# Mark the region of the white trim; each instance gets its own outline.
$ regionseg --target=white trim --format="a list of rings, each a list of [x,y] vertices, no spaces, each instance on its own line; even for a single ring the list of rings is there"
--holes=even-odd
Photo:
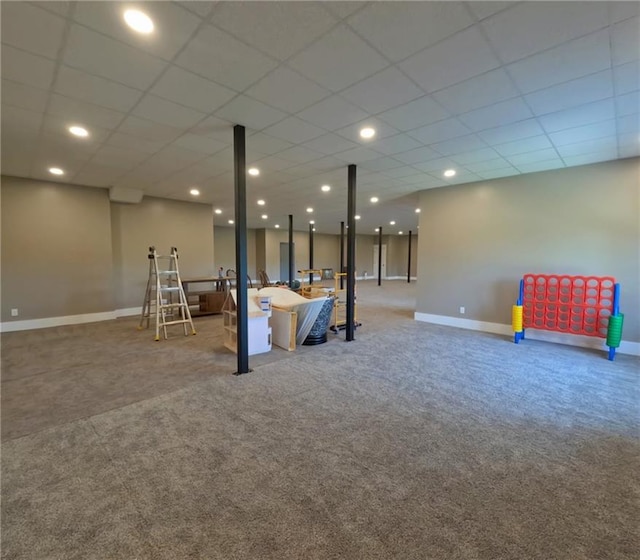
[[[357,275],[356,280],[360,281],[369,280],[377,280],[377,275],[367,275],[367,277],[362,276],[358,276]],[[406,280],[406,276],[386,276],[388,277],[383,277],[382,280]],[[417,280],[417,277],[411,275],[410,279],[413,280]]]
[[[494,323],[454,317],[415,312],[414,319],[418,321],[497,334],[508,336],[513,336],[512,326],[506,324]],[[526,339],[590,348],[606,350],[608,349],[603,339],[594,337],[533,329],[526,329]],[[622,340],[617,352],[621,353],[640,356],[640,343]]]
[[[69,325],[97,322],[115,319],[117,316],[115,311],[85,314],[76,315],[45,318],[28,320],[12,321],[0,323],[0,332],[7,332],[20,331]]]
[[[117,309],[115,311],[116,318],[121,317],[133,316],[137,315],[141,315],[143,309],[139,306],[137,307]]]

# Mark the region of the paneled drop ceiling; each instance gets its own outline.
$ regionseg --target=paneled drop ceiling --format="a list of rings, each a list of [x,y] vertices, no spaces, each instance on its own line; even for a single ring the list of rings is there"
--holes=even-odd
[[[346,215],[346,165],[358,164],[358,231],[370,233],[381,223],[390,233],[417,227],[416,203],[421,190],[640,155],[639,2],[55,2],[47,2],[2,2],[2,173],[96,187],[121,186],[143,190],[146,195],[191,201],[190,188],[200,189],[198,200],[223,210],[216,222],[224,224],[233,215],[232,124],[246,125],[248,163],[260,169],[259,177],[248,177],[249,227],[284,226],[290,212],[301,230],[314,218],[319,232],[335,232]],[[150,35],[137,34],[124,24],[122,11],[133,6],[145,11],[156,25]],[[66,129],[78,124],[90,131],[87,139],[72,137]],[[358,134],[364,125],[377,129],[375,138],[364,141]],[[54,166],[64,169],[66,175],[54,178],[47,170]],[[446,168],[458,171],[452,179],[442,176]],[[329,193],[320,192],[325,183],[333,187]]]

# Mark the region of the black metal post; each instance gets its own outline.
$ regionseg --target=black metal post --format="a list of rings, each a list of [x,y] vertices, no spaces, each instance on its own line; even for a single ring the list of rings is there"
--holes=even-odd
[[[237,341],[237,371],[235,375],[249,373],[248,342],[248,315],[247,266],[246,195],[246,160],[245,127],[240,125],[234,125],[234,170],[235,186],[234,190],[235,204],[236,283]]]
[[[293,231],[293,215],[289,215],[289,231],[288,242],[289,264],[289,287],[293,290],[293,282],[295,278],[294,269],[294,254]]]
[[[407,282],[410,283],[411,271],[411,252],[412,236],[412,232],[410,229],[408,236],[408,261],[407,278]]]
[[[381,260],[382,258],[382,226],[379,227],[378,244],[378,286],[381,286],[381,280],[382,264]]]
[[[346,341],[354,341],[355,321],[355,234],[356,192],[356,165],[351,163],[348,167],[348,217],[347,221],[348,225],[347,238],[347,283],[346,306]]]
[[[345,225],[343,220],[340,225],[340,268],[339,272],[342,273],[344,272],[344,225]],[[343,290],[344,288],[344,277],[340,275],[340,289]]]
[[[313,271],[314,265],[314,228],[313,224],[309,224],[309,269]],[[309,283],[313,285],[313,273],[309,273]]]

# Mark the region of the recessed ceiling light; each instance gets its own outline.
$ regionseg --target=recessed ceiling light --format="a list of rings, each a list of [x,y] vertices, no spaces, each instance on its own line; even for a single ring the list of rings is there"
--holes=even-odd
[[[376,133],[375,129],[374,129],[370,127],[365,127],[360,130],[360,137],[364,139],[370,139],[374,137]]]
[[[49,172],[54,175],[63,175],[64,173],[64,171],[60,168],[54,167],[52,167],[48,169]]]
[[[89,133],[86,129],[80,126],[71,126],[67,130],[73,135],[79,137],[88,137]]]
[[[280,226],[279,224],[275,224],[275,226],[273,226],[277,229],[281,227]]]
[[[222,212],[222,210],[218,208],[214,210],[215,214],[221,214]]]
[[[265,220],[268,219],[268,215],[264,214],[260,217]]]
[[[234,224],[234,220],[230,219],[228,221],[229,224]]]
[[[403,234],[403,231],[399,231],[398,234],[401,235]]]
[[[264,206],[266,204],[265,200],[261,199],[257,201],[257,204],[261,206]]]
[[[416,208],[415,211],[415,213],[420,213],[421,211],[421,209],[420,208]]]
[[[379,232],[379,228],[375,228],[374,232],[375,230],[375,232]]]
[[[194,188],[193,187],[190,191],[190,194],[194,196],[196,196],[200,195],[200,191],[198,189]]]
[[[361,216],[359,215],[355,215],[354,218],[356,220],[360,220],[361,218]]]
[[[260,173],[259,169],[253,167],[248,169],[248,173],[253,176],[258,176]]]
[[[323,185],[321,188],[322,191],[325,192],[329,192],[331,189],[332,188],[328,185]]]
[[[313,229],[312,227],[312,231],[315,232],[316,230],[315,226]]]
[[[443,175],[446,177],[452,177],[456,175],[456,171],[453,169],[449,169],[445,171]]]
[[[390,223],[389,221],[390,225],[394,225],[397,223],[394,221],[390,221]]]
[[[306,210],[307,213],[313,213],[313,209],[312,207],[308,207]]]
[[[374,196],[375,197],[371,197],[370,202],[373,203],[377,203],[379,200],[379,198]]]
[[[141,11],[133,9],[129,9],[124,12],[124,19],[128,26],[139,33],[146,34],[153,32],[154,28],[154,23],[148,15]]]
[[[309,224],[314,225],[315,223],[315,221],[314,220],[310,220],[309,223]]]

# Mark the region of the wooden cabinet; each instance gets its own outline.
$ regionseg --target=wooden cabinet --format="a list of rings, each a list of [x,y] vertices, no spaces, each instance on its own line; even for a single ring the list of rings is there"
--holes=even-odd
[[[185,294],[192,316],[216,314],[221,314],[223,309],[224,303],[229,292],[229,282],[230,278],[224,277],[207,277],[205,278],[182,279],[182,283]]]

